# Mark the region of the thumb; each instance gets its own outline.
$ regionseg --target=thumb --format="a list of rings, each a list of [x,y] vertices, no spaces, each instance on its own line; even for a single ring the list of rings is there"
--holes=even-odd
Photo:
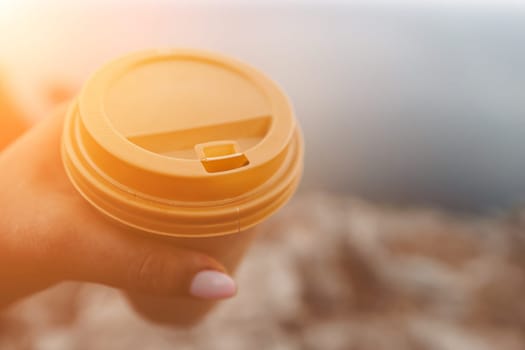
[[[232,278],[226,274],[226,270],[218,261],[202,253],[179,248],[159,239],[135,236],[131,233],[116,229],[109,225],[103,225],[107,230],[89,235],[81,234],[79,238],[72,240],[69,235],[68,251],[62,260],[63,266],[69,266],[65,269],[65,279],[80,280],[104,284],[115,287],[147,294],[163,296],[191,296],[204,299],[220,299],[232,297],[236,292],[236,285]]]

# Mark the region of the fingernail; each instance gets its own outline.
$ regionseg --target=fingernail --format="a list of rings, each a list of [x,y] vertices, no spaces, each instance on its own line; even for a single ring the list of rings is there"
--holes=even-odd
[[[191,283],[190,290],[190,294],[195,297],[206,299],[219,299],[230,298],[236,294],[236,285],[233,279],[229,276],[223,273],[216,271],[206,270],[208,271],[202,271],[196,274]]]

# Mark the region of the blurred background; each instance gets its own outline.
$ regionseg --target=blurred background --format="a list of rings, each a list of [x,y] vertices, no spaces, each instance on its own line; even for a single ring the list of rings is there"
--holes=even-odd
[[[75,93],[94,70],[105,62],[130,51],[156,47],[192,47],[218,51],[249,62],[277,80],[291,97],[306,139],[306,170],[300,193],[265,226],[268,234],[260,236],[238,273],[239,296],[222,304],[204,323],[189,331],[152,326],[133,313],[116,290],[88,284],[66,283],[19,303],[0,315],[0,349],[185,349],[460,350],[525,349],[525,309],[520,302],[525,294],[525,2],[517,0],[349,1],[296,0],[206,1],[54,1],[0,0],[0,139],[6,140],[50,112],[55,104]]]
[[[303,188],[353,194],[376,200],[400,204],[422,204],[469,211],[489,212],[523,202],[525,195],[525,158],[521,154],[525,148],[525,5],[520,1],[233,1],[44,1],[0,0],[0,64],[20,105],[31,119],[45,115],[50,107],[49,92],[78,88],[95,69],[108,60],[130,51],[153,47],[195,47],[218,51],[240,58],[263,70],[280,83],[292,99],[307,139],[307,163]]]

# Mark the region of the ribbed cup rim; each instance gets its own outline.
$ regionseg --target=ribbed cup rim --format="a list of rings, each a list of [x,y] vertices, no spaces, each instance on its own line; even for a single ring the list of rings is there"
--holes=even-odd
[[[236,233],[247,229],[261,222],[285,204],[295,192],[301,177],[303,166],[303,139],[292,110],[286,97],[276,85],[257,71],[253,70],[255,83],[262,79],[266,88],[271,90],[271,96],[276,96],[276,104],[281,106],[281,110],[290,113],[291,123],[287,132],[280,131],[281,136],[287,133],[281,144],[274,144],[275,151],[260,166],[272,166],[271,176],[243,193],[230,197],[193,201],[167,198],[146,193],[121,182],[106,170],[108,162],[113,165],[118,163],[124,169],[136,170],[154,176],[166,176],[180,182],[207,180],[200,176],[182,175],[175,170],[172,174],[164,169],[149,168],[133,163],[127,158],[123,159],[111,143],[104,143],[109,134],[96,134],[98,128],[90,128],[89,124],[100,115],[93,114],[93,108],[83,108],[92,96],[86,89],[72,102],[68,110],[64,127],[62,146],[62,156],[64,165],[69,178],[80,194],[96,208],[107,216],[128,227],[142,231],[163,235],[181,237],[208,237]],[[124,61],[134,57],[142,59],[146,56],[192,54],[221,60],[236,67],[241,63],[216,54],[187,50],[174,50],[160,52],[149,51],[127,56]],[[256,172],[258,168],[239,170],[237,176],[242,176],[244,170]],[[210,173],[210,178],[219,179],[216,183],[220,183],[222,177]],[[249,68],[244,74],[249,74],[253,68]],[[225,174],[223,178],[227,179],[232,174]],[[95,99],[93,103],[100,103],[100,99]],[[96,80],[98,72],[90,81]]]

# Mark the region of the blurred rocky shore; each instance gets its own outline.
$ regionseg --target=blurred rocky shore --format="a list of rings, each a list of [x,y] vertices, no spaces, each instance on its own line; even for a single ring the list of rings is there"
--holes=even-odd
[[[117,290],[89,284],[65,283],[17,304],[2,314],[0,325],[0,349],[35,350],[88,349],[206,349],[223,350],[250,349],[395,350],[399,349],[430,350],[476,350],[493,349],[520,350],[525,348],[525,309],[520,300],[525,293],[525,217],[519,212],[489,217],[459,217],[428,208],[399,208],[372,204],[364,201],[321,193],[302,193],[265,225],[265,232],[254,245],[237,275],[240,291],[237,297],[220,305],[204,323],[190,330],[172,329],[149,324],[135,316]]]

